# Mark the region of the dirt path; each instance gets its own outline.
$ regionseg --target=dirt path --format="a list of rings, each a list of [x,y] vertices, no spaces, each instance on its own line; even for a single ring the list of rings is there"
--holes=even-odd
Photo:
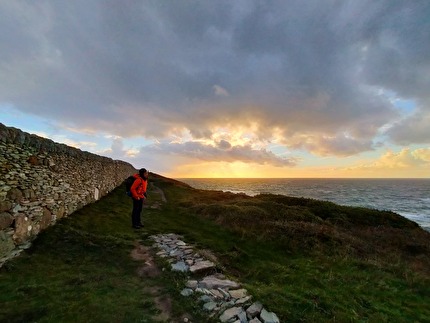
[[[147,293],[153,297],[156,308],[159,310],[159,314],[153,318],[155,322],[171,322],[173,323],[192,322],[191,318],[188,314],[184,314],[179,321],[175,321],[172,317],[172,301],[170,296],[163,293],[162,287],[151,283],[149,281],[157,277],[163,273],[157,266],[152,255],[150,247],[145,246],[139,241],[135,241],[135,246],[130,255],[134,260],[139,262],[140,264],[137,270],[137,274],[142,280],[146,280],[150,283],[145,288],[143,292]],[[151,191],[161,195],[162,204],[168,202],[163,191],[163,190],[151,183]],[[150,207],[154,208],[159,208],[160,206],[157,202]]]
[[[161,198],[163,203],[166,203],[167,201],[167,200],[163,191],[152,183],[151,184],[151,189],[156,193],[160,194]]]
[[[141,263],[137,270],[137,275],[142,279],[148,279],[154,278],[160,275],[161,271],[155,263],[150,251],[150,248],[143,245],[137,240],[135,243],[135,248],[131,251],[131,255],[132,259]],[[163,295],[161,293],[161,288],[158,286],[147,286],[144,291],[149,294],[154,298],[155,306],[160,312],[154,319],[155,321],[164,322],[171,321],[171,300],[169,296]]]
[[[154,322],[159,322],[180,323],[187,322],[192,323],[193,321],[191,315],[185,313],[178,319],[172,318],[172,300],[169,294],[163,293],[163,288],[151,282],[150,281],[163,273],[157,266],[155,262],[150,248],[141,244],[141,241],[135,241],[135,246],[130,255],[134,260],[139,262],[140,264],[137,270],[137,274],[141,279],[149,281],[147,285],[144,289],[144,292],[150,295],[154,299],[155,307],[159,310],[159,314],[153,317]]]

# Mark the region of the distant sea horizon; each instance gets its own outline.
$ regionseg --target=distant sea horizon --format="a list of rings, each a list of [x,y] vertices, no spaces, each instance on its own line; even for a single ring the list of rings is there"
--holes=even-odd
[[[341,205],[356,206],[382,210],[388,210],[399,214],[417,223],[423,228],[430,232],[430,178],[178,178],[176,179],[198,189],[226,191],[237,193],[243,193],[250,196],[266,193],[330,201]]]

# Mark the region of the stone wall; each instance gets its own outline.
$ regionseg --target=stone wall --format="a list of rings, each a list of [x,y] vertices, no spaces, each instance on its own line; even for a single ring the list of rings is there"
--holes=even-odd
[[[24,249],[28,247],[33,239],[44,229],[53,224],[59,219],[67,216],[85,205],[95,201],[112,190],[123,182],[126,177],[135,172],[134,166],[125,162],[114,160],[87,152],[34,135],[29,134],[15,128],[7,127],[0,123],[0,266],[8,259],[17,255]]]

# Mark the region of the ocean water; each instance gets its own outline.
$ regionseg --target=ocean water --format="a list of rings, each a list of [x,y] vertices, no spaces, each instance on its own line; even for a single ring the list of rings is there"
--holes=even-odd
[[[329,201],[344,205],[366,207],[381,210],[389,210],[397,213],[417,223],[425,229],[430,232],[430,179],[249,179],[177,179],[199,189],[229,191],[235,193],[243,193],[252,196],[262,193],[280,194],[289,196],[310,198]]]

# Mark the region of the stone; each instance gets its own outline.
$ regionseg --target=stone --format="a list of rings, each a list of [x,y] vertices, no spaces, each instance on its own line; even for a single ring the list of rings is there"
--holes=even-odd
[[[235,304],[237,305],[241,305],[246,303],[253,297],[249,296],[247,296],[242,298],[241,298],[236,301]]]
[[[52,198],[49,198],[45,199],[45,201],[46,204],[51,204],[55,203],[55,200]]]
[[[193,290],[188,288],[186,288],[181,291],[181,295],[186,297],[191,295],[193,294]]]
[[[198,281],[196,280],[188,280],[186,284],[186,287],[193,289],[196,289],[198,285]]]
[[[210,291],[210,292],[215,298],[222,299],[224,298],[224,296],[219,290],[215,289],[212,289],[208,291]]]
[[[228,299],[230,299],[230,294],[228,292],[221,288],[218,288],[218,290],[223,296],[223,298]]]
[[[34,166],[36,165],[40,165],[42,163],[38,160],[37,156],[31,155],[33,156],[30,156],[27,160],[28,163]]]
[[[19,214],[15,216],[15,232],[13,236],[13,238],[16,244],[22,244],[28,240],[29,236],[29,229],[28,231],[29,223],[28,218],[23,214]]]
[[[182,256],[183,254],[181,250],[180,250],[174,249],[176,250],[171,250],[169,254],[172,257]]]
[[[262,323],[261,317],[265,319],[264,323],[280,322],[275,313],[264,310],[263,316],[261,316],[263,305],[259,302],[255,302],[245,310],[243,306],[252,300],[252,295],[247,295],[247,290],[241,287],[239,283],[233,281],[228,279],[221,273],[215,273],[205,277],[200,280],[191,279],[186,282],[186,287],[180,292],[184,296],[188,296],[194,293],[205,294],[199,297],[199,301],[204,303],[203,308],[205,311],[210,312],[209,317],[211,318],[222,313],[219,318],[221,322],[230,323],[248,323],[248,318],[254,323]],[[169,235],[150,236],[157,243],[153,246],[164,250],[157,253],[160,256],[166,255],[168,260],[172,265],[172,270],[187,271],[188,269],[192,273],[200,273],[205,270],[214,269],[216,264],[212,261],[206,259],[198,253],[194,253],[194,251],[181,240],[178,240],[179,236]]]
[[[239,315],[239,313],[243,312],[243,308],[241,307],[233,307],[224,311],[223,313],[219,318],[221,322],[227,322]]]
[[[164,250],[168,253],[171,253],[169,252],[173,249],[172,248],[165,244],[161,244],[160,247],[160,248]]]
[[[213,302],[213,298],[207,295],[203,295],[198,299],[201,301],[206,303],[209,302]]]
[[[23,195],[21,191],[20,190],[16,188],[12,188],[12,189],[8,191],[7,196],[8,199],[14,202],[18,202],[22,199]]]
[[[229,291],[229,293],[232,298],[239,299],[245,297],[247,293],[247,290],[245,289],[239,289],[235,290]]]
[[[242,310],[238,315],[237,315],[240,321],[240,323],[248,323],[248,321],[245,311]]]
[[[0,230],[3,230],[9,227],[13,222],[13,216],[10,214],[6,212],[2,212],[1,214],[0,212]]]
[[[200,282],[200,286],[206,288],[210,289],[221,288],[236,289],[241,288],[239,284],[233,281],[227,279],[223,280],[217,278],[213,276],[207,276]]]
[[[184,261],[180,261],[176,263],[171,265],[172,270],[176,271],[185,272],[188,270],[188,266],[186,265]]]
[[[23,194],[26,199],[30,199],[30,200],[35,197],[34,190],[30,189],[24,189],[23,192]]]
[[[7,192],[3,191],[0,191],[0,202],[2,202],[6,200]],[[0,208],[1,210],[1,206]]]
[[[224,279],[227,277],[223,274],[221,273],[215,273],[213,276],[219,279]]]
[[[239,306],[235,306],[234,302],[230,301],[225,301],[220,303],[220,312],[221,312],[227,309],[234,307],[238,307]]]
[[[1,190],[6,192],[10,190],[11,188],[11,186],[5,185],[4,185],[0,187]]]
[[[261,313],[260,314],[260,318],[262,319],[263,323],[278,323],[280,322],[279,319],[276,314],[272,312],[268,312],[266,309],[262,309]]]
[[[190,267],[190,272],[192,273],[196,273],[204,271],[215,268],[215,264],[212,262],[207,260],[203,260],[196,263]]]
[[[57,212],[54,212],[56,220],[57,219],[59,219],[65,216],[66,214],[64,206],[60,206],[56,211]]]
[[[50,224],[52,220],[52,215],[50,211],[46,208],[43,208],[41,221],[40,222],[40,227],[42,230],[48,227]]]
[[[263,309],[263,305],[260,302],[256,301],[258,302],[254,302],[246,311],[248,317],[253,318],[257,316],[261,311]]]
[[[209,289],[203,288],[198,288],[197,287],[196,292],[198,292],[208,295],[212,297],[214,296],[210,291]]]
[[[11,202],[6,200],[7,201],[1,201],[0,204],[0,212],[9,211],[12,209],[12,204]]]
[[[203,305],[203,309],[207,311],[212,311],[217,307],[217,303],[216,303],[212,301],[208,302]]]
[[[13,207],[12,211],[13,213],[17,213],[21,211],[22,210],[26,210],[20,205],[22,204],[17,204]]]

